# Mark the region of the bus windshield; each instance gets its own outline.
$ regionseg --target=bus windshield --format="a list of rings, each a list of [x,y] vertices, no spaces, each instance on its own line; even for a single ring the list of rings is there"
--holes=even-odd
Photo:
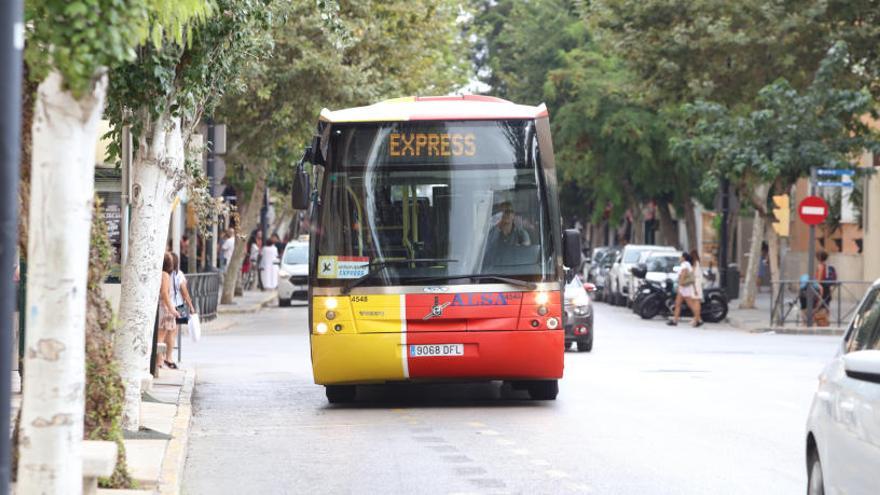
[[[450,280],[488,274],[532,281],[555,280],[555,262],[539,152],[533,121],[516,121],[430,121],[334,125],[330,130],[327,164],[322,182],[317,251],[318,285],[340,285],[347,280],[375,274],[376,283],[393,284],[418,283],[432,278]]]

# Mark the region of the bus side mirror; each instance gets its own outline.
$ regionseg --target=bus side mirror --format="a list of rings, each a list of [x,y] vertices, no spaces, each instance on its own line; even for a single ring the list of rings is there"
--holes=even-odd
[[[566,229],[563,234],[563,264],[570,268],[576,268],[580,266],[582,249],[581,251],[581,243],[580,232],[575,229]]]
[[[311,148],[306,148],[303,157],[295,169],[292,187],[292,208],[299,210],[305,210],[309,208],[310,194],[310,187],[308,174],[305,172],[304,163],[311,153]]]

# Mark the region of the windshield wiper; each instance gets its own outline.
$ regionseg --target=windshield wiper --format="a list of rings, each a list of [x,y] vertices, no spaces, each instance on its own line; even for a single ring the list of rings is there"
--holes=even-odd
[[[456,262],[459,260],[453,259],[418,258],[414,259],[406,259],[384,260],[380,262],[369,264],[370,270],[362,276],[353,280],[343,287],[342,294],[347,295],[351,290],[367,281],[381,271],[391,265],[414,263],[420,264],[431,263],[449,263]]]
[[[446,275],[413,280],[410,282],[425,283],[459,279],[469,279],[475,281],[481,279],[491,279],[519,287],[527,288],[529,290],[534,290],[538,287],[534,282],[530,282],[498,275],[484,274],[472,274],[468,275]]]

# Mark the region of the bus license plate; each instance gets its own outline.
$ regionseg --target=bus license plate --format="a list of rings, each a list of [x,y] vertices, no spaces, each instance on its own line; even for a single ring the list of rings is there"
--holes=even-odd
[[[426,345],[409,345],[410,357],[424,357],[447,356],[464,356],[464,344],[428,344]]]

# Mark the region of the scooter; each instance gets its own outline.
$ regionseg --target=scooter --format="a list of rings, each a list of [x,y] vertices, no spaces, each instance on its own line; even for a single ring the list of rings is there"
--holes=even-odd
[[[669,317],[673,315],[676,294],[675,285],[672,280],[666,280],[664,284],[654,281],[647,281],[641,287],[639,296],[638,313],[642,319],[651,319],[659,314],[665,317]],[[706,322],[715,323],[723,321],[728,313],[728,302],[724,291],[716,287],[703,289],[703,299],[701,305],[701,319]],[[692,316],[690,309],[684,302],[681,306],[681,316]]]

